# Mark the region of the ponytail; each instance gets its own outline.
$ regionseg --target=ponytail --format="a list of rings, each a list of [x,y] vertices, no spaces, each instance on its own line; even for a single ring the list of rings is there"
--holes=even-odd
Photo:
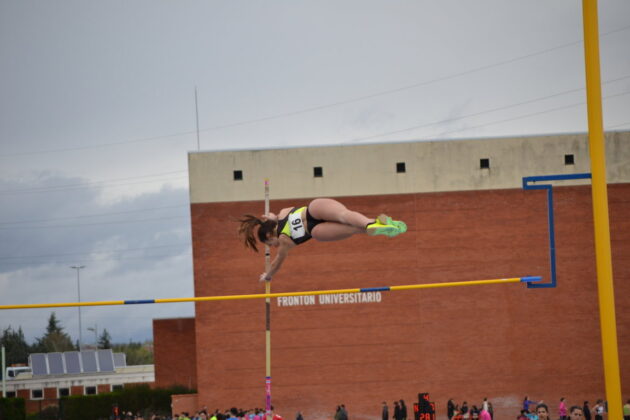
[[[240,225],[238,232],[242,238],[246,247],[258,252],[258,249],[256,245],[256,236],[261,243],[264,243],[268,234],[273,232],[277,225],[277,221],[269,220],[263,221],[255,216],[248,214],[239,219]],[[254,232],[256,226],[260,226],[257,232],[257,236]]]

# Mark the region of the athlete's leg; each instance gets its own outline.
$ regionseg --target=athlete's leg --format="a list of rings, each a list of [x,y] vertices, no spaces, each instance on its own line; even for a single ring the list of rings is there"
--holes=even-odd
[[[384,235],[391,237],[406,232],[407,228],[403,222],[393,221],[387,216],[383,214],[376,219],[371,219],[358,212],[349,210],[342,204],[335,200],[327,198],[320,198],[312,201],[308,207],[308,212],[313,218],[348,226],[357,229],[352,233],[349,231],[344,231],[345,236],[342,239],[355,233],[368,233],[371,235]],[[332,234],[332,238],[337,238],[336,234]],[[331,240],[339,240],[337,239],[328,239]]]
[[[309,212],[314,218],[330,222],[334,222],[362,229],[364,232],[367,225],[374,222],[375,219],[369,218],[358,212],[349,210],[341,203],[333,199],[327,198],[319,198],[314,200],[309,204],[308,209]]]
[[[360,228],[335,222],[322,222],[315,226],[310,233],[315,240],[322,241],[336,241],[345,239],[355,234],[361,233],[365,233],[365,228]]]

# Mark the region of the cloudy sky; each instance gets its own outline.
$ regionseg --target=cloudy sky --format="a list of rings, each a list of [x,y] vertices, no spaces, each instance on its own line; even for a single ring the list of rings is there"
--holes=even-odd
[[[576,0],[378,1],[110,0],[0,0],[0,305],[77,300],[77,272],[69,266],[80,265],[82,301],[193,296],[187,166],[188,151],[348,144],[578,132],[587,131],[584,80],[581,2]],[[600,0],[599,11],[604,123],[607,130],[630,130],[630,1]],[[107,328],[116,342],[151,339],[151,319],[194,315],[192,304],[83,308],[83,342],[94,343],[94,334],[87,327]],[[0,311],[0,328],[21,326],[29,340],[42,335],[50,309]],[[78,339],[77,308],[55,310],[72,338]],[[195,87],[198,93],[199,146],[196,133]]]

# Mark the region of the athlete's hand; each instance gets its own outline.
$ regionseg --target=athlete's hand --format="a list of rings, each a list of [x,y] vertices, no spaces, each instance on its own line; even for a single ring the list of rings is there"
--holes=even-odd
[[[266,281],[270,281],[273,279],[269,276],[268,276],[266,272],[260,275],[259,281],[262,282]]]

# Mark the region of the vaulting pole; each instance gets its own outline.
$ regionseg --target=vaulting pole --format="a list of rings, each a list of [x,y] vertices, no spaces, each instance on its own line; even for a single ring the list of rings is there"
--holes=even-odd
[[[270,308],[271,302],[270,297],[267,297],[265,301],[266,324],[265,341],[266,357],[265,380],[266,402],[266,420],[272,420],[271,407],[271,341],[270,318]],[[265,178],[265,215],[269,215],[270,210],[269,197],[269,180]],[[265,272],[269,272],[271,268],[270,255],[270,247],[265,244]],[[265,294],[269,295],[271,292],[271,280],[265,280]]]
[[[583,16],[586,80],[587,103],[592,182],[592,194],[595,240],[595,245],[598,291],[606,396],[610,419],[622,419],[622,405],[614,294],[607,191],[605,149],[603,129],[599,51],[598,19],[597,0],[583,0]]]

